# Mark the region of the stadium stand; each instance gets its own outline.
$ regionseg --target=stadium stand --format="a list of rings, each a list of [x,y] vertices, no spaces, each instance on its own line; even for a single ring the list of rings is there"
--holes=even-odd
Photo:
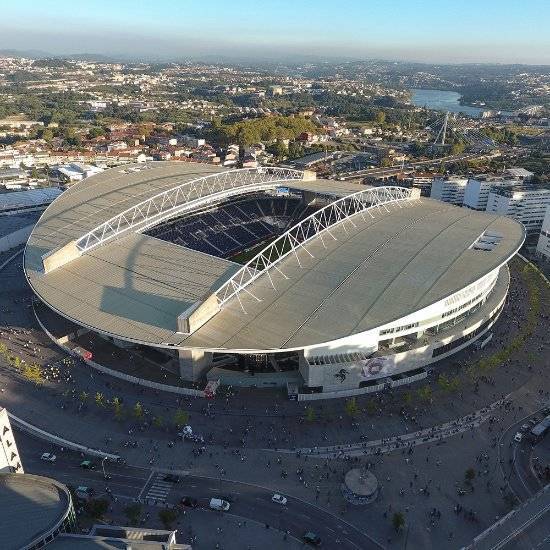
[[[213,209],[199,213],[191,217],[173,220],[165,224],[155,227],[147,232],[151,236],[212,255],[227,258],[258,243],[280,234],[287,228],[316,210],[316,208],[304,207],[297,197],[275,197],[261,195],[219,205]]]

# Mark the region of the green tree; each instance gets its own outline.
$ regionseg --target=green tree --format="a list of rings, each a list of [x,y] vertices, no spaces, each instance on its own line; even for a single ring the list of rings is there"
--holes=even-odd
[[[377,406],[376,408],[376,404],[373,400],[369,399],[366,403],[366,408],[368,413],[372,415],[373,414],[376,412]]]
[[[86,502],[85,509],[87,514],[91,517],[95,519],[101,519],[107,511],[109,507],[109,502],[105,499],[91,499]]]
[[[8,348],[7,347],[4,343],[0,343],[0,354],[5,356],[8,352]]]
[[[405,519],[403,513],[399,512],[395,512],[392,517],[392,525],[394,529],[396,532],[400,532],[403,528],[405,524]]]
[[[426,385],[417,390],[417,393],[420,399],[425,402],[431,402],[432,398],[432,390],[430,386]]]
[[[124,513],[131,525],[135,525],[139,522],[142,512],[142,505],[139,503],[134,503],[124,508]]]
[[[476,472],[475,472],[474,468],[470,467],[465,472],[465,481],[470,485],[471,485],[476,476]]]
[[[23,362],[20,357],[16,356],[14,356],[12,362],[13,367],[17,369],[17,370],[21,370]]]
[[[99,407],[105,407],[105,399],[103,394],[99,392],[97,392],[94,397],[96,405]]]
[[[175,412],[174,415],[173,421],[175,426],[179,428],[187,424],[189,420],[189,416],[188,412],[178,408]]]
[[[386,115],[384,111],[383,111],[380,110],[375,113],[375,117],[374,119],[376,123],[382,125],[385,123],[386,119]]]
[[[162,416],[158,415],[153,418],[153,425],[158,428],[161,428],[163,425],[164,421]]]
[[[347,400],[345,405],[346,413],[351,417],[353,417],[357,415],[359,411],[359,408],[355,397],[352,398],[348,400]]]
[[[87,392],[83,391],[81,391],[79,395],[79,398],[82,403],[86,403],[88,399],[89,395]]]
[[[166,530],[170,529],[173,523],[177,518],[177,512],[171,509],[166,508],[159,510],[158,516]]]
[[[121,400],[117,397],[113,397],[111,401],[112,406],[115,418],[118,420],[122,419],[123,413],[123,408]]]
[[[313,422],[316,418],[316,412],[314,408],[310,405],[306,407],[305,414],[305,419],[309,422]]]
[[[133,414],[135,418],[139,420],[143,417],[143,413],[144,413],[142,404],[140,402],[136,402],[133,408]]]
[[[41,367],[37,364],[33,364],[29,365],[25,364],[23,368],[23,376],[28,380],[38,385],[43,383],[44,380]]]

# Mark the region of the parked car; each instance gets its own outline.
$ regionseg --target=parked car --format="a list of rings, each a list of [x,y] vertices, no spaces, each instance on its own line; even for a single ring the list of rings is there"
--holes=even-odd
[[[313,546],[320,546],[321,544],[321,539],[318,535],[313,532],[309,531],[304,534],[302,538],[304,542]]]
[[[95,467],[94,463],[89,460],[85,460],[80,463],[80,467],[84,469],[90,470],[94,470],[95,468]]]
[[[519,431],[523,433],[527,432],[530,428],[530,425],[528,424],[524,424],[520,427]]]
[[[164,481],[172,483],[179,483],[180,479],[181,478],[177,475],[173,474],[168,474],[163,477],[163,481]]]
[[[187,496],[185,496],[181,498],[180,503],[181,505],[190,507],[194,508],[198,507],[198,500],[195,498]]]
[[[517,432],[514,437],[514,441],[517,441],[515,442],[520,443],[522,441],[523,435],[519,432]]]
[[[85,486],[78,486],[75,491],[75,493],[76,497],[82,500],[88,500],[93,497],[93,496],[95,492],[93,488]]]
[[[230,508],[230,503],[225,500],[218,498],[212,498],[209,503],[209,507],[214,510],[223,511],[228,511]]]
[[[41,456],[41,460],[45,461],[52,462],[52,463],[56,461],[56,455],[53,455],[55,454],[44,452]]]
[[[285,505],[287,504],[287,498],[282,495],[278,494],[274,494],[271,499],[274,502],[278,504]]]

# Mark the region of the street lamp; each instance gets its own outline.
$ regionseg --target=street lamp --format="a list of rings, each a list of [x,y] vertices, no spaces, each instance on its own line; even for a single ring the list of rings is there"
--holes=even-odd
[[[106,456],[105,455],[101,461],[101,464],[103,472],[104,479],[109,479],[109,478],[105,470],[104,462],[108,457]]]

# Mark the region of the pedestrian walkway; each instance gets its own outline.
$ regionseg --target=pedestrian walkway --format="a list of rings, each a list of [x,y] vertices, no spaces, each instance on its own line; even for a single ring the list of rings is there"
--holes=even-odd
[[[148,504],[164,504],[169,494],[173,487],[173,483],[168,482],[163,480],[166,474],[161,473],[157,473],[149,483],[150,483],[148,490],[143,499]]]

